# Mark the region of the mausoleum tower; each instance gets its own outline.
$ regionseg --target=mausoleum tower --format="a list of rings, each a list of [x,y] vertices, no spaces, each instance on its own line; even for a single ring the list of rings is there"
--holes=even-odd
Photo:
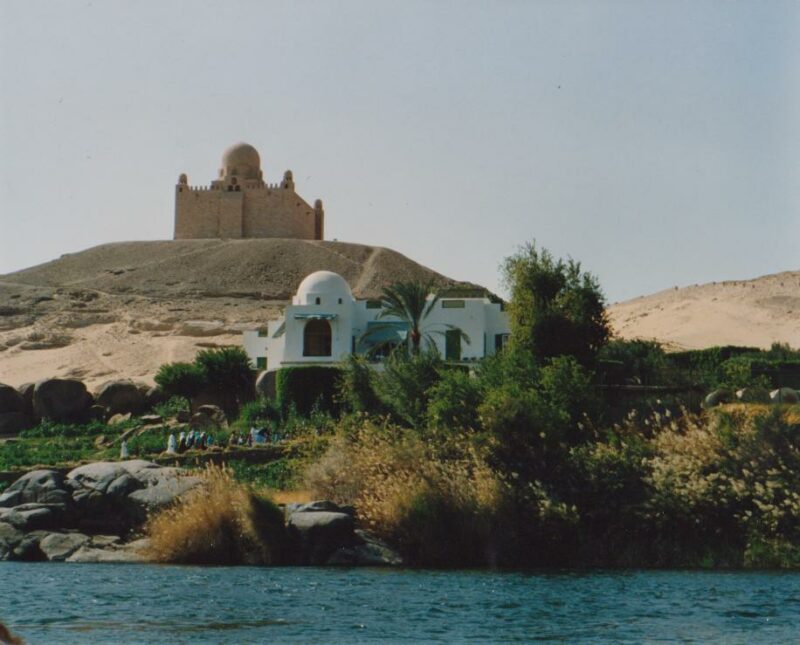
[[[320,240],[324,237],[324,213],[321,200],[317,199],[312,207],[296,193],[292,171],[286,170],[280,183],[272,184],[264,183],[259,152],[247,143],[237,143],[224,152],[218,178],[206,186],[190,186],[186,175],[181,173],[176,187],[174,239],[241,238],[286,238]]]

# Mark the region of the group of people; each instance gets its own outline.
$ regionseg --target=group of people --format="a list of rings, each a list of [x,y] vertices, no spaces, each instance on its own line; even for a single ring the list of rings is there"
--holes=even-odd
[[[228,441],[228,447],[241,446],[247,446],[249,447],[253,445],[253,437],[251,433],[244,433],[240,434],[234,431],[231,434]]]
[[[239,446],[246,446],[251,447],[257,444],[265,444],[271,442],[278,442],[278,437],[275,433],[271,436],[266,428],[261,428],[251,427],[249,432],[240,434],[233,432],[230,437],[228,443],[228,447]]]
[[[177,439],[173,433],[168,437],[167,454],[179,454],[191,449],[195,449],[204,450],[213,446],[214,442],[213,436],[209,433],[192,430],[188,432],[181,431]]]
[[[173,433],[169,435],[166,454],[179,454],[191,449],[205,450],[215,445],[214,437],[210,433],[191,430],[187,432],[181,432],[177,438]],[[263,444],[278,440],[277,436],[270,437],[267,430],[262,428],[251,428],[249,432],[245,433],[232,432],[227,443],[227,447],[242,446],[251,447],[257,444]],[[127,445],[123,442],[123,458],[127,458]]]

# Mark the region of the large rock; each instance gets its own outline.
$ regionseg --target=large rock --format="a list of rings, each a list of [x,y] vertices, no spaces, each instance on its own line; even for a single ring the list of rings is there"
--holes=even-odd
[[[179,497],[198,485],[202,482],[198,477],[190,476],[180,469],[172,467],[161,467],[156,464],[142,460],[129,460],[119,464],[141,483],[143,487],[129,494],[128,498],[139,511],[138,518],[143,521],[148,514],[162,509],[170,505]]]
[[[354,519],[350,514],[342,512],[322,511],[295,511],[289,518],[287,527],[290,538],[296,543],[298,548],[297,555],[300,564],[317,565],[324,565],[337,549],[354,545]]]
[[[5,434],[16,434],[23,430],[33,426],[31,415],[26,409],[26,404],[25,399],[19,391],[10,386],[0,383],[0,435]]]
[[[0,383],[0,414],[12,412],[24,412],[24,400],[17,390],[11,386]]]
[[[14,550],[24,537],[24,533],[22,531],[10,524],[5,522],[0,522],[0,561],[4,560],[13,559],[13,554]]]
[[[743,388],[736,391],[736,399],[743,403],[770,403],[769,392],[762,388]]]
[[[40,534],[32,533],[23,536],[19,543],[14,547],[8,559],[13,560],[31,562],[42,561],[46,559],[39,547]]]
[[[276,395],[276,372],[263,371],[258,376],[255,382],[255,388],[256,396],[270,399],[274,399]]]
[[[109,415],[130,413],[135,414],[141,413],[145,407],[145,397],[140,388],[130,380],[114,380],[105,383],[98,387],[95,393],[95,403],[106,408]]]
[[[90,538],[84,534],[78,533],[51,533],[39,540],[39,548],[48,560],[53,561],[64,561],[81,547],[88,543]]]
[[[228,428],[227,418],[222,408],[216,405],[207,404],[198,406],[196,413],[191,417],[190,425],[193,429],[200,430],[204,430],[222,428]]]
[[[33,417],[33,394],[35,386],[35,383],[26,383],[19,386],[17,390],[23,401],[23,412],[30,417]]]
[[[147,549],[150,541],[145,538],[122,545],[110,545],[100,549],[93,539],[90,545],[84,545],[67,558],[67,562],[100,563],[131,563],[144,562],[145,558],[141,553]]]
[[[92,497],[103,496],[115,498],[121,498],[142,487],[141,482],[133,476],[121,463],[107,462],[96,462],[76,468],[69,472],[66,479],[67,483],[73,490],[73,500],[79,504],[84,497]]]
[[[66,483],[73,491],[73,499],[79,519],[78,526],[83,530],[90,533],[123,533],[140,522],[140,514],[136,506],[128,497],[130,493],[143,487],[141,482],[118,463],[104,462],[97,462],[79,467],[67,474]]]
[[[800,395],[795,389],[784,387],[772,391],[768,394],[773,403],[792,404],[796,404],[800,403]]]
[[[71,500],[71,492],[66,488],[64,476],[60,472],[53,470],[34,470],[22,476],[0,495],[0,507],[11,507],[26,503],[59,504],[69,504]]]
[[[733,394],[729,391],[725,389],[718,389],[709,393],[704,400],[703,407],[707,408],[712,408],[722,404],[733,402]]]
[[[366,531],[355,530],[355,543],[351,546],[342,547],[335,551],[326,561],[326,565],[341,566],[368,566],[372,567],[399,566],[403,564],[403,560],[399,553],[377,538]]]
[[[5,511],[0,518],[0,521],[10,524],[21,531],[28,532],[36,530],[50,530],[59,528],[67,522],[68,515],[66,507],[60,504],[47,504],[29,503],[16,506]]]
[[[33,408],[35,420],[48,419],[60,422],[82,421],[93,403],[92,398],[81,381],[73,379],[53,379],[41,380],[35,384],[33,395]]]
[[[145,403],[146,409],[151,410],[155,408],[156,406],[166,402],[168,398],[164,392],[157,386],[153,386],[148,388],[145,394]]]
[[[7,434],[17,434],[21,431],[33,427],[34,424],[31,418],[23,412],[6,412],[0,414],[0,435]]]
[[[347,505],[340,505],[328,500],[314,500],[314,501],[303,503],[290,503],[285,506],[285,515],[288,519],[294,513],[318,512],[320,511],[345,513],[355,518],[355,511],[353,506]]]

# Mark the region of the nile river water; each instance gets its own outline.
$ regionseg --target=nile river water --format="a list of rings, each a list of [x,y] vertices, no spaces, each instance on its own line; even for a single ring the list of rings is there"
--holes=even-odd
[[[800,643],[800,574],[780,573],[661,572],[596,572],[528,573],[355,570],[299,568],[215,568],[120,565],[0,563],[0,618],[30,644],[73,643],[290,643],[449,642],[490,643],[540,641],[608,643]]]

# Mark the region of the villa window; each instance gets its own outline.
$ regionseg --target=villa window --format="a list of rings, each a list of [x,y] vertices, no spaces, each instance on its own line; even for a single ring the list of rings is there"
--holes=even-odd
[[[465,308],[465,300],[460,300],[450,299],[448,300],[442,300],[441,303],[442,308]]]
[[[331,356],[332,352],[332,333],[330,323],[326,320],[309,320],[304,328],[303,345],[303,356],[316,357]]]
[[[449,361],[460,361],[462,357],[461,352],[461,331],[458,329],[450,329],[445,332],[445,358]]]
[[[315,299],[315,303],[316,305],[320,305],[321,303],[321,299],[320,297],[316,297]]]
[[[256,366],[258,370],[266,370],[267,368],[267,358],[265,357],[257,357],[256,360]]]

